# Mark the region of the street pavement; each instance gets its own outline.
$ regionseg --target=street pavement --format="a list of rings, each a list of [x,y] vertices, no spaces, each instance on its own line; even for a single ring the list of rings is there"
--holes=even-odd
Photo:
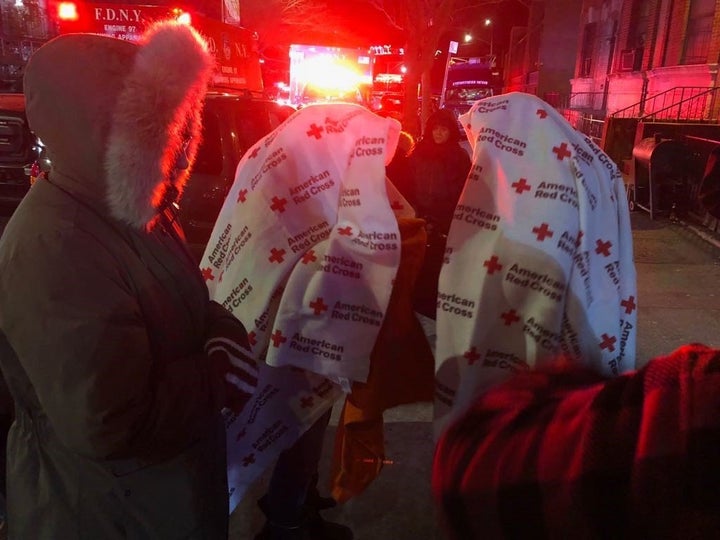
[[[643,365],[651,358],[668,353],[684,343],[699,342],[720,348],[720,239],[708,234],[698,235],[698,229],[683,223],[664,220],[651,221],[645,212],[635,212],[631,215],[638,282],[638,365]],[[431,424],[432,414],[431,404],[424,403],[395,408],[385,413],[386,457],[389,462],[378,477],[363,494],[334,509],[323,512],[326,518],[348,525],[354,531],[356,540],[440,540],[444,538],[439,525],[430,491],[430,473],[433,449]],[[231,540],[251,540],[262,526],[263,518],[255,503],[264,492],[267,481],[266,474],[253,487],[231,517]],[[339,410],[339,405],[334,412],[325,440],[324,453],[321,463],[321,491],[325,490],[328,480],[328,468]],[[4,220],[0,217],[0,228],[4,227]]]
[[[686,224],[664,220],[651,220],[645,212],[632,212],[631,219],[633,228],[634,254],[638,278],[638,368],[654,357],[666,354],[685,343],[699,342],[720,348],[720,240],[708,234],[701,236]],[[430,474],[433,450],[431,423],[433,410],[429,403],[395,408],[385,413],[386,459],[390,462],[364,493],[341,506],[323,513],[325,517],[351,527],[357,540],[443,540],[430,490]],[[263,494],[268,476],[261,478],[232,516],[231,527],[231,540],[251,540],[262,525],[263,519],[254,502]],[[339,409],[335,411],[326,436],[321,472],[321,491],[328,483],[328,470]]]

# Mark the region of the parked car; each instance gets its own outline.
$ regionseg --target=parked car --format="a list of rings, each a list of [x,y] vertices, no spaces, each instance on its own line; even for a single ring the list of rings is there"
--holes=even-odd
[[[240,159],[252,145],[279,125],[295,111],[293,107],[265,99],[259,99],[244,95],[210,92],[206,99],[203,120],[202,140],[192,172],[180,201],[179,217],[194,255],[199,260],[203,253],[218,214],[233,182],[237,165]]]
[[[235,170],[242,155],[256,142],[280,124],[294,112],[294,108],[266,99],[259,99],[249,94],[227,93],[211,91],[207,96],[203,115],[202,138],[194,167],[180,202],[179,217],[194,255],[199,260],[202,255],[223,202],[234,180]],[[49,170],[49,163],[44,158],[42,145],[29,129],[25,118],[23,94],[0,94],[0,201],[5,203],[5,213],[9,215],[19,203],[30,187],[30,176],[33,164],[39,161],[41,170]]]
[[[30,179],[31,167],[39,158],[41,147],[37,139],[29,129],[25,113],[25,102],[23,93],[0,93],[0,209],[3,215],[8,215],[12,213],[30,187]]]

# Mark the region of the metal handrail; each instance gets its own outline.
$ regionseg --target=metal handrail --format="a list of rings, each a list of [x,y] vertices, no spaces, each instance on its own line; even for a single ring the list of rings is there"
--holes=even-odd
[[[652,116],[657,111],[669,109],[680,102],[686,102],[697,96],[714,89],[706,86],[702,87],[675,87],[656,94],[649,97],[645,96],[638,102],[612,113],[611,116],[617,118],[640,118]]]
[[[720,87],[706,88],[704,91],[674,103],[666,107],[640,117],[642,121],[653,120],[673,120],[677,121],[682,120],[688,120],[705,121],[713,119],[717,122],[718,102],[718,97],[720,94]],[[672,113],[676,110],[676,114]]]

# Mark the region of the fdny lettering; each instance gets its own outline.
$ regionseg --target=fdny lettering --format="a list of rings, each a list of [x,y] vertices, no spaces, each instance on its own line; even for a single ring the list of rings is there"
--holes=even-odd
[[[103,22],[140,22],[142,10],[138,9],[116,8],[106,8],[96,7],[93,11],[95,20]]]

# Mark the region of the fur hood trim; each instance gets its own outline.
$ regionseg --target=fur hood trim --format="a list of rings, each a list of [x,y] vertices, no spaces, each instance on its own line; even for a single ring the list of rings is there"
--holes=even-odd
[[[190,170],[179,171],[176,177],[175,166],[185,140],[192,138],[187,151],[189,163],[193,162],[200,136],[200,117],[202,104],[214,63],[203,38],[189,25],[166,21],[154,25],[146,33],[141,41],[130,72],[123,82],[112,117],[105,160],[107,202],[113,217],[139,229],[150,229],[159,214],[182,190]]]

